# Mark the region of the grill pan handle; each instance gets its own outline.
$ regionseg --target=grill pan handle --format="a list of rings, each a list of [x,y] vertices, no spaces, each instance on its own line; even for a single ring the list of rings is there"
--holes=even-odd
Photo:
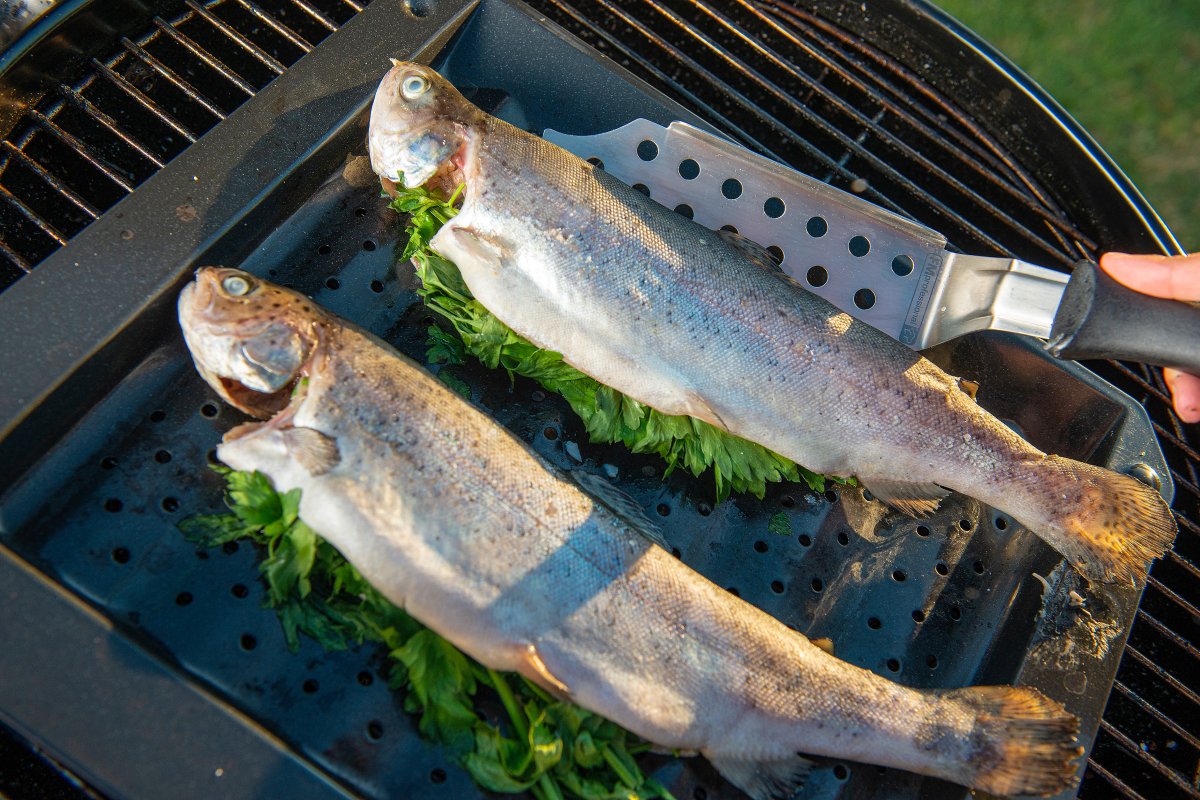
[[[1194,304],[1152,297],[1127,288],[1109,276],[1091,261],[1081,261],[1076,265],[1056,313],[1046,349],[1055,357],[1069,359],[1116,359],[1178,368],[1200,376],[1200,307]]]

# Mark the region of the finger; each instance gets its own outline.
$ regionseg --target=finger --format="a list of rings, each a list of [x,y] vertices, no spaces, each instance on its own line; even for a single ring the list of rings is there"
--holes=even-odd
[[[1183,422],[1188,423],[1200,422],[1200,377],[1168,368],[1163,371],[1165,380],[1172,393],[1175,410],[1177,414]]]
[[[1117,281],[1132,289],[1152,296],[1185,301],[1200,301],[1200,254],[1170,257],[1158,255],[1133,255],[1113,252],[1104,254],[1100,260],[1100,266]]]

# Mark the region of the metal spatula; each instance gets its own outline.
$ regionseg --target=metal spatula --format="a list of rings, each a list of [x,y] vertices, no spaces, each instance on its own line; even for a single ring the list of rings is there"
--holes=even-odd
[[[547,129],[545,138],[594,163],[663,204],[713,229],[728,227],[770,249],[788,275],[847,312],[919,351],[973,331],[995,329],[1048,339],[1047,349],[1055,356],[1066,358],[1113,357],[1200,371],[1200,310],[1188,304],[1151,298],[1125,289],[1088,262],[1080,262],[1072,276],[1013,259],[963,255],[946,251],[947,239],[937,232],[690,125],[676,121],[666,128],[641,118],[613,131],[589,136],[571,136]]]

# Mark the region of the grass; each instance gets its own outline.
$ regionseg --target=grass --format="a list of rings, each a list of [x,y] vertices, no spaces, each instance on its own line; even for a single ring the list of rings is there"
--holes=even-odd
[[[1193,0],[948,0],[934,1],[1000,50],[1039,83],[1083,125],[1125,171],[1167,223],[1187,251],[1200,250],[1200,2]]]

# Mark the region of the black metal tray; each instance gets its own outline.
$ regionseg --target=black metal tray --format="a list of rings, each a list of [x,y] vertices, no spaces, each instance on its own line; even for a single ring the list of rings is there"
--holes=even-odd
[[[381,677],[382,660],[372,651],[327,654],[310,641],[292,656],[256,579],[255,554],[245,547],[207,553],[190,547],[174,527],[184,515],[220,507],[220,482],[204,465],[221,434],[240,420],[193,374],[173,316],[176,292],[201,263],[229,263],[292,285],[421,359],[428,316],[416,301],[410,269],[398,265],[400,221],[384,207],[364,156],[367,105],[390,55],[430,60],[486,108],[524,127],[582,133],[610,129],[640,115],[661,122],[694,117],[512,2],[486,0],[480,6],[375,0],[366,10],[0,298],[0,486],[0,719],[109,796],[332,796],[470,797],[479,794],[464,773],[422,739]],[[1086,589],[1040,540],[979,503],[956,496],[932,519],[920,522],[892,515],[851,488],[816,494],[799,485],[772,486],[763,502],[741,497],[715,506],[708,481],[675,474],[663,482],[661,461],[591,444],[567,407],[530,384],[475,368],[464,371],[476,402],[558,464],[572,464],[565,444],[577,443],[586,461],[618,466],[621,484],[658,518],[683,561],[803,632],[833,638],[840,657],[907,684],[927,687],[1013,681],[1037,686],[1081,716],[1086,743],[1094,735],[1139,595],[1131,588]],[[1035,344],[1012,336],[980,335],[944,346],[931,355],[949,370],[982,383],[979,400],[1044,449],[1126,471],[1139,463],[1169,475],[1142,407],[1083,369],[1047,359]],[[802,797],[963,797],[964,789],[900,772],[829,761],[817,771]],[[658,776],[682,798],[738,796],[701,760],[658,762]],[[769,534],[766,522],[780,510],[789,516],[792,536]],[[1083,611],[1070,604],[1072,590],[1088,598]]]

